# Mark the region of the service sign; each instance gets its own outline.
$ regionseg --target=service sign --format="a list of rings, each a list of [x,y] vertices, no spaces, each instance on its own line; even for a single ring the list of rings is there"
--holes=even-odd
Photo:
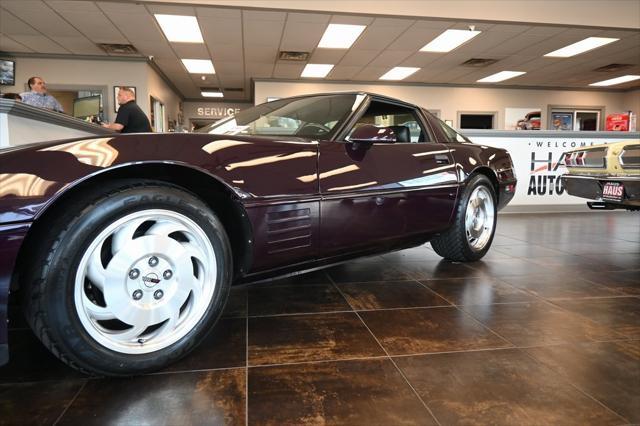
[[[475,143],[507,149],[512,157],[518,182],[516,193],[509,205],[556,205],[583,204],[587,201],[582,198],[570,196],[564,190],[560,176],[568,172],[563,162],[563,154],[567,151],[582,147],[605,144],[640,138],[639,133],[599,132],[554,132],[540,131],[496,132],[465,131],[464,134]],[[565,137],[562,133],[570,133]]]
[[[196,102],[186,101],[183,106],[185,118],[194,119],[220,119],[230,117],[243,110],[253,106],[252,104],[246,103],[211,102]]]

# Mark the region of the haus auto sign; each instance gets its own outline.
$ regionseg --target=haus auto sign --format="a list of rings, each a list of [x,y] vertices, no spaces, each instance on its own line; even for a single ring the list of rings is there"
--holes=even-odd
[[[563,154],[567,151],[577,148],[623,141],[640,137],[639,133],[605,132],[555,132],[533,131],[507,132],[502,133],[494,131],[490,133],[480,135],[479,131],[463,132],[468,137],[475,143],[507,149],[512,157],[518,182],[515,196],[509,205],[554,205],[585,204],[585,199],[568,195],[564,189],[560,176],[568,172],[563,162]]]

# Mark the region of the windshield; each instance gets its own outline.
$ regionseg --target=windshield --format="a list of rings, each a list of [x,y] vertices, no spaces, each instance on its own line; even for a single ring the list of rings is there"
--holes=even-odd
[[[234,117],[212,124],[196,131],[202,133],[229,135],[288,136],[313,138],[315,140],[329,140],[339,126],[357,106],[357,94],[345,94],[343,95],[324,95],[277,100],[256,106],[238,113]]]

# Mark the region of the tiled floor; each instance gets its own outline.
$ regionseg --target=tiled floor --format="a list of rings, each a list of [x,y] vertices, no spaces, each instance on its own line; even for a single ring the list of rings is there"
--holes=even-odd
[[[489,424],[618,425],[640,423],[640,213],[599,212],[582,214],[500,215],[494,246],[485,260],[467,265],[444,262],[427,246],[351,262],[323,271],[263,284],[234,288],[224,316],[208,339],[193,354],[162,372],[130,379],[87,378],[69,369],[47,352],[15,314],[10,330],[11,362],[0,369],[0,424],[128,424],[171,425],[205,424],[298,425],[309,424],[380,425]]]

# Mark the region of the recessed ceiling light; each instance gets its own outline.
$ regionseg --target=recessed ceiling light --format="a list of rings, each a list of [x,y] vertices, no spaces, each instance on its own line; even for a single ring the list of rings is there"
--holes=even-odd
[[[427,52],[448,52],[456,48],[470,40],[482,32],[481,31],[471,30],[461,30],[449,29],[444,32],[420,49],[420,51]]]
[[[195,59],[181,59],[181,60],[189,73],[198,74],[215,74],[215,70],[213,64],[211,60]]]
[[[222,92],[216,91],[201,91],[201,95],[204,97],[221,98],[224,96]]]
[[[577,55],[600,47],[619,40],[618,38],[589,37],[581,41],[572,44],[560,49],[551,52],[544,55],[546,57],[569,57]]]
[[[477,82],[486,83],[500,82],[509,79],[525,74],[527,72],[513,71],[502,71],[495,74],[488,76],[477,81]]]
[[[192,16],[154,14],[156,19],[167,39],[171,42],[198,43],[204,43],[198,22],[196,17]]]
[[[421,68],[411,67],[395,67],[383,75],[378,79],[382,80],[402,80],[418,71]]]
[[[347,49],[351,46],[364,30],[367,26],[361,25],[330,24],[325,31],[318,45],[319,48],[326,48]]]
[[[307,64],[302,72],[301,77],[316,78],[323,78],[331,71],[334,66],[333,64]]]
[[[594,83],[591,83],[590,86],[608,86],[620,84],[640,79],[640,75],[627,75],[623,76],[598,82]]]

